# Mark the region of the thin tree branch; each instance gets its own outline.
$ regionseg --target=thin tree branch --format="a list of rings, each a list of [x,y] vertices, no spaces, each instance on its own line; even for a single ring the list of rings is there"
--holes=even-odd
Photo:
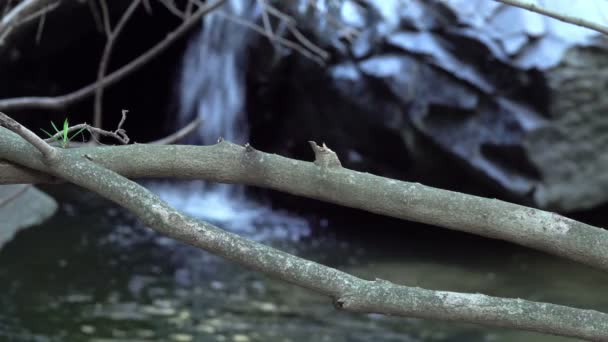
[[[141,0],[133,0],[121,17],[114,29],[110,29],[108,34],[107,39],[98,68],[97,79],[97,84],[100,84],[105,76],[114,45],[126,24],[141,2]],[[94,113],[93,126],[102,129],[103,127],[103,123],[102,108],[104,87],[97,87],[95,92],[94,103]],[[99,137],[95,134],[92,136],[96,139]],[[104,4],[105,0],[99,0]]]
[[[6,15],[11,7],[12,3],[12,0],[7,0],[4,5],[3,8],[2,13],[2,17],[6,16]]]
[[[568,23],[590,29],[603,34],[608,35],[608,27],[594,22],[589,21],[579,17],[573,16],[548,9],[526,1],[514,0],[494,0],[511,6],[517,7],[540,14],[546,16]]]
[[[520,329],[592,340],[608,340],[608,315],[597,311],[572,308],[553,304],[493,297],[482,295],[429,290],[398,285],[382,280],[368,281],[320,264],[303,259],[225,231],[208,223],[191,218],[173,209],[157,196],[136,183],[127,179],[95,162],[90,156],[69,153],[69,150],[59,150],[54,162],[33,157],[33,148],[13,133],[0,129],[0,157],[21,165],[43,170],[96,193],[130,210],[145,224],[163,234],[230,260],[252,269],[332,298],[337,308],[349,311],[456,321]],[[240,150],[240,161],[261,166],[257,150],[251,148]],[[22,126],[10,126],[12,130],[27,139],[27,129]],[[322,167],[314,165],[318,172],[326,172],[330,169],[341,169],[341,167]]]
[[[167,35],[165,39],[132,61],[110,74],[101,81],[91,84],[71,93],[54,97],[23,97],[4,99],[0,100],[0,111],[8,111],[20,109],[34,109],[63,110],[68,106],[93,94],[98,87],[107,87],[121,80],[133,72],[137,70],[164,51],[174,42],[181,37],[200,21],[203,16],[219,7],[226,0],[219,0],[205,5],[197,10],[188,20],[184,22],[175,30]]]
[[[20,135],[24,139],[39,150],[44,157],[44,159],[49,161],[54,160],[57,154],[56,149],[52,147],[34,133],[29,130],[5,114],[0,111],[0,127],[4,127]]]
[[[14,29],[18,26],[29,20],[26,19],[38,16],[46,12],[45,8],[49,8],[50,5],[58,0],[24,0],[18,4],[0,19],[0,46],[4,44],[6,39],[10,33],[14,32]]]
[[[103,25],[104,31],[108,40],[111,35],[112,29],[111,31],[111,26],[110,21],[111,21],[109,12],[107,4],[105,0],[98,0],[101,10],[101,14]]]
[[[213,146],[183,146],[133,145],[71,149],[64,153],[79,155],[85,154],[98,163],[128,178],[160,178],[201,179],[225,183],[238,183],[272,189],[304,197],[311,198],[405,220],[419,222],[496,239],[504,240],[539,250],[608,271],[608,231],[555,214],[494,199],[489,199],[386,178],[347,169],[328,159],[326,164],[320,155],[316,163],[300,161],[262,152],[223,141]],[[8,179],[17,179],[23,168],[11,170],[5,166],[2,171]],[[5,135],[0,135],[0,145],[18,143]],[[34,169],[46,170],[43,164],[32,164]],[[23,174],[24,179],[32,179],[33,175]]]
[[[65,134],[69,134],[76,131],[87,130],[92,136],[94,141],[98,141],[98,136],[105,136],[113,138],[117,140],[123,144],[128,144],[130,140],[125,131],[122,127],[126,119],[127,110],[122,110],[122,117],[118,125],[116,130],[110,131],[105,130],[89,125],[85,123],[76,125],[69,127],[66,132],[61,131],[44,140],[49,144],[55,141],[60,140]]]
[[[95,0],[87,0],[91,14],[95,23],[98,32],[100,32],[100,33],[104,31],[103,25],[100,13],[95,4]]]
[[[163,145],[172,144],[182,139],[193,132],[199,127],[202,122],[202,118],[198,117],[191,122],[179,130],[170,135],[165,137],[148,143],[148,144],[152,144]]]
[[[268,12],[280,20],[284,22],[289,30],[300,44],[312,52],[320,57],[321,59],[326,60],[330,57],[329,53],[309,40],[307,37],[298,30],[296,20],[292,17],[282,12],[275,7],[268,3],[264,0],[260,0],[262,3],[264,12]]]
[[[61,3],[61,0],[57,0],[53,3],[49,4],[24,18],[17,25],[21,25],[38,18],[41,18],[58,7]]]
[[[277,35],[273,34],[269,36],[267,31],[263,28],[256,24],[251,22],[229,14],[228,13],[220,12],[219,14],[225,17],[225,18],[243,26],[247,27],[260,34],[267,37],[270,41],[275,41],[284,46],[289,48],[314,61],[320,65],[325,65],[325,61],[323,58],[312,53],[300,45],[290,40]]]
[[[182,12],[176,5],[174,1],[170,0],[159,0],[160,3],[170,12],[174,15],[183,20],[187,18],[186,12]]]
[[[46,13],[42,14],[37,30],[35,40],[37,45],[41,44],[40,43],[46,19]]]

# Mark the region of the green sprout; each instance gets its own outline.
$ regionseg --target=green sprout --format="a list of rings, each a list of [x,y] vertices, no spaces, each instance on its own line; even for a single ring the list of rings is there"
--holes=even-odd
[[[86,125],[79,130],[75,133],[69,137],[69,128],[68,119],[66,118],[63,125],[63,130],[59,130],[51,120],[51,124],[57,134],[51,134],[42,128],[41,130],[49,136],[49,138],[53,139],[63,148],[67,148],[70,141],[79,134],[83,132],[87,128]]]

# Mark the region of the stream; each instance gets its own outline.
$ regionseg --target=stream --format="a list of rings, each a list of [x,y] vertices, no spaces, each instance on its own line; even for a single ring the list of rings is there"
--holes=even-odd
[[[20,233],[0,251],[0,310],[0,341],[368,341],[565,341],[569,339],[504,329],[495,329],[463,324],[348,313],[335,310],[330,299],[250,271],[232,263],[164,237],[141,225],[127,212],[93,194],[72,187],[54,188],[49,186],[48,191],[62,203],[59,212],[48,222]],[[259,215],[252,221],[237,212],[221,217],[224,222],[253,222],[249,228],[238,233],[303,257],[370,279],[378,277],[402,284],[435,289],[470,292],[551,302],[606,311],[608,300],[604,294],[608,276],[583,266],[506,243],[404,222],[361,214],[353,210],[351,216],[340,215],[321,217],[305,213],[295,214],[257,202]]]

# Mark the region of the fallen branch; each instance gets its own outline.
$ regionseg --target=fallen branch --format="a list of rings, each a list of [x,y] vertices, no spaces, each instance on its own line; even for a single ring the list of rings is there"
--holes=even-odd
[[[54,97],[23,97],[4,99],[0,100],[0,111],[9,111],[21,109],[34,109],[63,110],[68,106],[93,94],[100,87],[107,87],[121,80],[125,77],[137,70],[161,53],[198,23],[203,16],[219,7],[226,0],[218,0],[200,8],[162,41],[132,61],[110,74],[101,81],[91,84],[71,93]]]
[[[75,157],[85,155],[91,160],[128,178],[165,178],[198,179],[226,183],[237,183],[267,188],[406,220],[420,222],[491,238],[505,240],[583,263],[603,270],[608,271],[608,231],[569,219],[559,215],[498,200],[479,197],[381,177],[344,168],[329,160],[326,167],[319,168],[318,163],[324,158],[318,157],[317,164],[291,159],[222,141],[213,146],[182,146],[134,145],[70,149],[63,153]],[[21,173],[24,180],[32,180],[33,174],[29,173],[24,174],[22,168],[13,169],[0,163],[0,169],[5,178],[15,180]],[[5,134],[0,134],[0,147],[19,144],[20,140]],[[31,164],[17,163],[46,173],[46,166],[31,157]],[[28,151],[22,146],[23,152]]]
[[[33,134],[4,115],[0,115],[0,125],[10,128],[11,132],[0,127],[0,157],[17,164],[45,171],[92,191],[124,207],[132,212],[148,226],[167,236],[210,252],[260,272],[314,291],[332,298],[336,307],[342,310],[464,322],[513,328],[600,341],[608,341],[608,315],[597,311],[572,308],[553,304],[493,297],[482,295],[429,290],[398,285],[378,279],[370,281],[355,277],[347,273],[306,260],[222,230],[208,223],[191,218],[170,207],[157,196],[139,185],[104,167],[88,155],[58,148],[50,158],[39,158],[40,154],[52,148],[39,138],[35,141],[31,141]],[[253,148],[239,148],[237,161],[249,167],[251,172],[260,173],[266,171],[273,173],[264,162],[264,158]],[[334,163],[311,164],[316,174],[312,179],[331,177],[331,172],[343,169]],[[328,160],[332,160],[331,151],[325,150]],[[216,146],[234,146],[224,142]],[[18,132],[28,143],[12,132]],[[153,146],[171,148],[174,146]],[[350,176],[347,182],[354,181]]]
[[[517,0],[494,0],[511,6],[520,8],[546,16],[568,23],[582,27],[590,29],[603,34],[608,35],[608,27],[594,22],[589,21],[579,17],[573,16],[548,9],[544,7],[525,1]]]

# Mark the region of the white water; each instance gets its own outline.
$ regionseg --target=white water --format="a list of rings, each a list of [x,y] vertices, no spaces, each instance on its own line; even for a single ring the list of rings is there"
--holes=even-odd
[[[197,134],[190,142],[199,144],[214,144],[221,137],[232,142],[243,144],[249,139],[245,109],[245,79],[247,56],[247,44],[251,39],[256,37],[251,30],[226,19],[221,12],[212,12],[204,18],[200,32],[191,42],[184,56],[181,77],[179,84],[180,96],[179,100],[180,108],[178,120],[180,127],[185,125],[196,117],[204,119]],[[245,234],[256,239],[279,238],[295,239],[308,234],[309,228],[305,220],[282,213],[247,198],[242,186],[219,184],[210,184],[199,182],[156,184],[151,187],[166,201],[177,208],[191,215],[211,222],[229,230]],[[244,20],[255,20],[256,8],[247,5],[255,2],[239,0],[228,0],[221,11]]]

